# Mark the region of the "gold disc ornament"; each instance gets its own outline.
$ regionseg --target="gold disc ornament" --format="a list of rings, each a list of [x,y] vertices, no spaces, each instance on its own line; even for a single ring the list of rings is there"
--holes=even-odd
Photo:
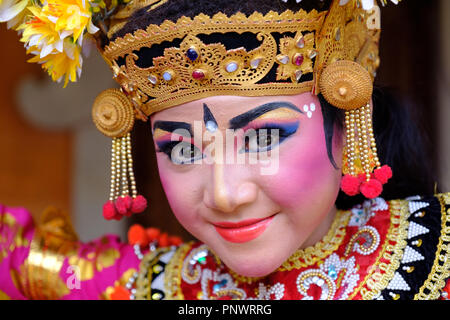
[[[123,137],[132,130],[134,123],[135,116],[134,115],[134,109],[132,103],[125,95],[125,94],[118,89],[107,89],[98,95],[93,105],[92,112],[93,120],[98,130],[107,136],[112,138]]]
[[[346,60],[341,60],[333,63],[326,67],[320,76],[319,87],[322,94],[327,101],[334,106],[341,109],[350,110],[357,109],[367,104],[371,98],[373,90],[373,84],[372,79],[368,71],[358,63]]]

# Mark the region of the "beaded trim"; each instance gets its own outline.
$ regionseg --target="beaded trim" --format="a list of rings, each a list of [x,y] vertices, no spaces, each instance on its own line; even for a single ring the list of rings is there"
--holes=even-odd
[[[296,251],[287,261],[282,264],[277,271],[288,271],[305,267],[310,266],[325,258],[338,249],[345,237],[346,229],[351,217],[350,211],[338,211],[330,229],[325,237],[321,241],[310,247]]]
[[[183,261],[190,249],[192,248],[193,242],[189,242],[182,245],[177,249],[169,263],[166,265],[164,283],[164,287],[167,294],[166,297],[170,300],[183,300],[184,298],[181,288],[181,274],[183,265]]]
[[[442,228],[435,260],[433,265],[432,270],[424,284],[414,298],[414,300],[438,300],[441,294],[440,292],[446,285],[446,280],[450,278],[450,206],[448,209],[445,207],[450,205],[450,193],[437,195],[441,205],[442,221]]]
[[[362,282],[359,287],[350,297],[350,299],[356,295],[359,291],[364,300],[372,300],[379,296],[381,292],[388,286],[390,281],[394,278],[395,272],[400,266],[400,262],[403,256],[404,250],[407,244],[408,227],[409,227],[408,217],[409,213],[408,201],[401,200],[389,201],[391,218],[390,221],[391,224],[386,236],[382,249],[374,264],[375,267]]]

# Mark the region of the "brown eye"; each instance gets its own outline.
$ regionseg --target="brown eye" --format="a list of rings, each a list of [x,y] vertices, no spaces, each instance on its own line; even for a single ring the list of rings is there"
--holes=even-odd
[[[173,163],[178,164],[189,164],[194,162],[203,158],[203,154],[199,148],[192,144],[184,141],[180,142],[176,141],[172,141],[160,146],[160,151],[166,154]]]
[[[256,130],[251,130],[245,137],[245,152],[259,152],[268,151],[279,143],[279,134],[278,129],[258,129]]]

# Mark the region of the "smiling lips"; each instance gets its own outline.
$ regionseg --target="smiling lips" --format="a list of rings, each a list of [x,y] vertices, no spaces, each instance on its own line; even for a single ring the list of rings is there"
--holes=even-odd
[[[236,223],[230,222],[222,222],[214,223],[215,228],[218,233],[226,240],[230,242],[237,243],[242,243],[250,241],[256,238],[263,233],[273,219],[275,215],[270,216],[270,217],[262,219],[254,219],[244,220]]]

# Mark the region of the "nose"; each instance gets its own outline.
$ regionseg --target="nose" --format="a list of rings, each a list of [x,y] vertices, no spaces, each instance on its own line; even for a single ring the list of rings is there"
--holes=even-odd
[[[220,211],[226,213],[235,213],[240,206],[256,201],[258,194],[258,188],[256,184],[244,179],[240,169],[232,165],[218,164],[217,163],[213,165],[212,184],[204,193],[204,203],[208,208]]]

